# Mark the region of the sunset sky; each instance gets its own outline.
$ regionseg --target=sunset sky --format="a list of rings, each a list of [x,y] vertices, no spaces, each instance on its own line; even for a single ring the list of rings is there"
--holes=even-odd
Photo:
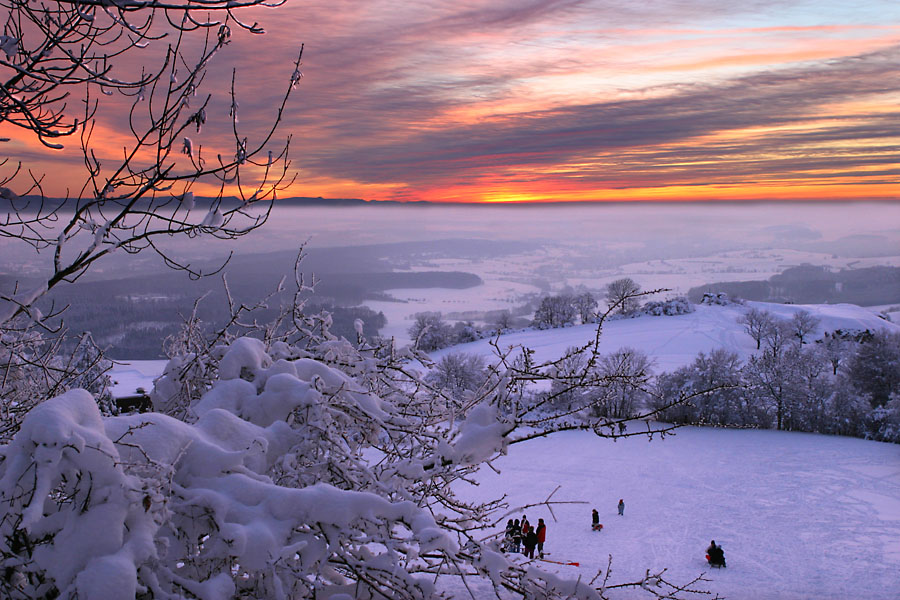
[[[292,157],[299,178],[288,196],[357,197],[374,200],[481,202],[601,200],[883,199],[900,197],[900,2],[889,0],[623,0],[300,1],[290,0],[278,9],[255,9],[253,14],[267,30],[266,36],[241,35],[219,56],[211,77],[226,89],[232,65],[238,67],[242,127],[247,136],[272,118],[273,104],[293,70],[291,61],[300,43],[304,43],[303,78],[281,132],[293,134]],[[81,159],[75,142],[59,153],[43,150],[28,140],[14,139],[8,147],[27,161],[76,179]],[[117,125],[112,115],[105,116],[110,153],[115,150]]]

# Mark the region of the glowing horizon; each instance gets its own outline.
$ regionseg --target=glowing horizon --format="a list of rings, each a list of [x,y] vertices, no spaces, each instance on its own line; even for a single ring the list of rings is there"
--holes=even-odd
[[[648,6],[617,0],[469,0],[461,3],[423,2],[410,6],[382,1],[315,1],[250,12],[268,31],[263,37],[238,34],[210,69],[210,81],[229,81],[231,67],[237,68],[242,129],[252,138],[272,116],[272,104],[293,70],[289,62],[300,42],[305,43],[303,77],[279,135],[293,134],[292,159],[298,182],[279,196],[474,203],[600,201],[891,200],[900,196],[900,3],[873,0],[860,7],[831,0],[661,1]],[[80,189],[83,177],[77,139],[70,139],[65,151],[50,151],[8,127],[0,127],[8,155],[55,176],[45,181],[45,193],[57,196]],[[106,113],[98,124],[99,153],[110,157],[122,152],[122,115]],[[202,182],[193,189],[199,196],[216,192]],[[218,140],[210,136],[204,143],[215,149]]]

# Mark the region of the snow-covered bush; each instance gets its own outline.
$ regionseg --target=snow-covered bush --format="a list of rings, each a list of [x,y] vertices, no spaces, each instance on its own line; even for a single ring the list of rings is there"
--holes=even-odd
[[[95,343],[90,333],[82,334],[64,369],[69,374],[64,379],[65,389],[82,389],[91,393],[98,404],[102,413],[106,415],[113,414],[117,411],[110,388],[112,383],[108,373],[112,367],[112,362],[104,357],[102,350]]]
[[[454,352],[444,355],[426,376],[426,381],[442,392],[447,394],[455,405],[461,405],[487,382],[489,375],[485,359],[481,355],[458,352]]]
[[[426,597],[432,585],[414,574],[424,567],[418,556],[428,553],[455,554],[460,543],[440,527],[411,491],[428,478],[428,470],[446,477],[502,450],[505,425],[493,418],[489,406],[477,407],[427,459],[414,452],[371,469],[360,457],[361,448],[409,438],[422,423],[401,414],[397,407],[369,393],[344,373],[314,359],[285,360],[267,352],[259,340],[242,337],[225,350],[219,364],[219,380],[191,409],[197,422],[192,425],[155,413],[102,419],[95,402],[87,392],[74,391],[37,406],[27,417],[13,444],[6,449],[0,482],[0,501],[4,506],[2,554],[15,559],[4,596],[27,598],[59,594],[80,599],[121,597],[276,598],[307,597],[316,589],[353,593],[352,573],[365,573],[366,587],[397,597]]]
[[[739,298],[729,296],[726,292],[708,292],[703,294],[699,304],[708,305],[721,305],[725,306],[735,304],[743,304],[744,302]]]
[[[116,409],[110,390],[111,381],[107,373],[112,363],[105,359],[88,332],[82,335],[74,348],[65,354],[59,349],[64,339],[62,333],[44,330],[34,322],[22,317],[0,325],[0,442],[9,441],[18,429],[25,414],[44,399],[74,388],[86,389],[94,394],[96,401],[104,414],[112,414]]]
[[[680,423],[747,426],[765,424],[766,414],[764,409],[748,398],[741,386],[741,363],[737,355],[724,349],[717,349],[707,354],[701,352],[692,363],[671,373],[664,373],[657,377],[655,393],[652,400],[653,406],[661,411],[660,418],[671,422]],[[692,401],[683,403],[678,402],[681,395],[693,395]]]
[[[482,334],[472,321],[458,321],[453,326],[450,334],[451,340],[453,345],[458,344],[462,344],[476,341],[482,338]]]
[[[649,301],[644,304],[641,309],[641,313],[654,316],[671,316],[691,313],[695,310],[692,303],[684,296],[676,296],[676,297],[660,301]]]
[[[866,341],[857,345],[857,350],[852,354],[847,362],[847,376],[853,386],[863,395],[868,397],[872,408],[883,406],[894,396],[900,396],[900,333],[890,333],[883,331],[873,333]]]
[[[415,315],[415,321],[408,331],[410,337],[419,349],[426,352],[434,351],[451,345],[452,333],[452,326],[446,323],[443,319],[441,313],[419,313]]]
[[[104,418],[88,392],[74,390],[36,406],[26,417],[12,444],[2,448],[0,471],[0,552],[5,570],[0,580],[0,596],[11,598],[61,597],[82,600],[126,598],[182,598],[189,599],[339,597],[430,598],[448,577],[481,577],[519,597],[600,599],[606,596],[600,588],[550,575],[533,566],[522,567],[503,554],[489,532],[506,518],[508,508],[500,499],[476,505],[456,499],[453,485],[518,441],[566,427],[548,425],[546,414],[533,417],[516,392],[524,381],[549,376],[551,368],[503,356],[480,390],[449,411],[436,402],[434,392],[409,369],[414,354],[370,348],[329,337],[268,343],[247,336],[211,349],[216,373],[205,392],[190,403],[182,421],[157,412]],[[158,381],[155,395],[182,385],[177,357]],[[646,576],[666,587],[661,573]]]
[[[888,403],[871,411],[868,416],[868,428],[871,433],[871,437],[878,440],[887,442],[900,443],[900,395],[895,395]]]

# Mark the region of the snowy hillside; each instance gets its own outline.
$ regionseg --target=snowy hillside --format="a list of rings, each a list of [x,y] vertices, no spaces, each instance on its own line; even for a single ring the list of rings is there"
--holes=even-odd
[[[737,353],[744,360],[755,350],[755,343],[743,330],[737,319],[752,307],[766,310],[784,319],[801,310],[807,310],[821,319],[818,335],[838,329],[852,330],[881,329],[900,330],[900,326],[877,317],[871,310],[853,305],[791,305],[748,302],[744,305],[716,306],[696,306],[696,312],[685,315],[660,317],[646,316],[630,319],[609,320],[605,325],[601,339],[601,352],[611,352],[625,346],[641,350],[655,359],[654,372],[667,372],[690,363],[699,351],[706,352],[721,347]],[[529,330],[503,335],[500,341],[501,348],[520,345],[535,350],[535,358],[540,361],[549,360],[562,355],[567,348],[586,343],[594,338],[597,326],[587,325],[548,330]],[[111,375],[114,382],[113,396],[131,395],[139,386],[150,391],[155,377],[162,373],[166,360],[140,361],[115,362]],[[451,352],[477,353],[489,358],[493,352],[488,339],[435,351],[431,355],[437,359]]]
[[[748,302],[744,305],[712,306],[696,306],[696,312],[675,316],[643,316],[635,318],[609,320],[604,326],[600,346],[601,352],[608,353],[627,346],[642,351],[654,359],[654,372],[668,372],[690,363],[698,353],[723,348],[736,353],[744,360],[756,350],[756,344],[737,321],[750,307],[766,310],[779,317],[787,319],[797,312],[805,310],[822,319],[815,337],[821,337],[824,331],[879,329],[900,330],[900,326],[883,320],[867,309],[848,304],[828,305],[791,305]],[[584,325],[550,330],[528,330],[502,335],[499,347],[522,346],[535,350],[535,361],[548,361],[562,356],[568,347],[584,345],[595,338],[596,325]],[[493,350],[488,339],[455,346],[431,353],[437,359],[452,351],[480,354],[490,358]]]
[[[542,506],[525,510],[531,523],[542,517],[547,524],[546,559],[580,562],[579,567],[540,562],[540,566],[568,576],[591,579],[613,554],[614,579],[633,578],[649,570],[666,568],[669,581],[686,582],[704,570],[711,581],[705,588],[730,600],[885,600],[897,598],[900,557],[900,446],[840,437],[768,431],[683,428],[662,441],[636,437],[612,442],[585,432],[563,433],[513,446],[508,454],[493,463],[501,474],[482,468],[479,487],[466,487],[466,496],[478,500],[507,494],[510,508],[543,500],[557,485],[562,486],[553,499],[586,502],[553,507],[558,521]],[[724,547],[728,567],[709,571],[703,554],[711,538]],[[604,528],[600,534],[590,531],[590,509],[598,508]],[[622,591],[613,598],[642,597],[639,591]],[[625,516],[615,514],[619,497],[626,502]],[[508,516],[521,518],[522,510]]]

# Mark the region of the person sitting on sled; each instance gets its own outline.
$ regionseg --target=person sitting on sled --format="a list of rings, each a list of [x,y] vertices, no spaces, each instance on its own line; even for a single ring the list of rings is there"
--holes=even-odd
[[[706,550],[706,557],[710,566],[717,567],[726,567],[724,552],[721,546],[715,544],[715,540],[711,540],[710,546]]]

